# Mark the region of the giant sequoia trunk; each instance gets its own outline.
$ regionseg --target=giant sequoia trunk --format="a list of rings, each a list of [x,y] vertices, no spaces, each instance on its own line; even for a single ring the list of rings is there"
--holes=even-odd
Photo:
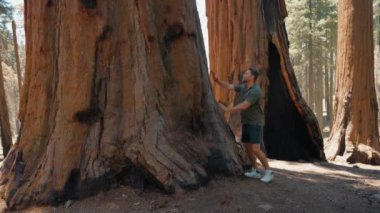
[[[10,122],[9,117],[8,103],[7,102],[5,85],[4,76],[2,65],[2,61],[1,54],[0,52],[0,127],[1,131],[0,132],[1,138],[2,154],[5,157],[8,153],[12,145],[12,134]]]
[[[336,95],[334,106],[334,117],[331,135],[326,146],[326,154],[329,159],[333,160],[339,155],[349,162],[359,162],[376,164],[380,164],[380,157],[379,153],[380,149],[379,136],[377,118],[378,109],[374,81],[374,57],[373,52],[374,44],[373,40],[372,9],[372,1],[350,0],[340,0],[338,5],[339,9],[338,14],[338,47],[336,81],[337,86]]]
[[[233,135],[218,108],[214,99],[209,80],[203,42],[194,0],[175,0],[141,1],[120,0],[108,1],[82,0],[78,1],[64,0],[57,1],[41,0],[31,3],[25,0],[27,53],[26,72],[20,110],[21,127],[19,139],[5,160],[1,169],[2,191],[9,208],[19,208],[32,203],[41,204],[54,204],[66,199],[79,198],[108,187],[116,178],[134,175],[141,179],[145,176],[169,192],[182,188],[197,187],[215,173],[234,174],[242,170],[234,149]]]
[[[264,92],[266,103],[266,121],[264,141],[267,153],[271,158],[291,160],[308,159],[324,159],[323,147],[321,133],[316,118],[302,97],[296,79],[289,57],[287,36],[284,21],[287,14],[284,0],[259,0],[255,1],[247,0],[207,0],[207,9],[210,44],[210,69],[215,71],[221,79],[231,82],[238,83],[242,72],[250,66],[260,66],[264,72],[259,81]],[[232,104],[235,99],[234,94],[223,91],[220,87],[214,86],[217,99]],[[240,131],[240,123],[237,115],[232,115],[228,118],[231,126],[237,135]]]

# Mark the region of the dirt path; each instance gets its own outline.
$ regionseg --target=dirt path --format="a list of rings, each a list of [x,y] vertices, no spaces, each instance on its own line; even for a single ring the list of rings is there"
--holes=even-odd
[[[81,201],[73,201],[67,209],[64,205],[58,207],[32,208],[26,211],[39,212],[356,212],[380,212],[380,167],[358,164],[354,165],[319,163],[308,163],[277,161],[270,161],[276,173],[274,182],[270,184],[264,184],[259,181],[242,177],[234,178],[218,177],[205,186],[196,191],[170,196],[164,195],[154,189],[150,189],[142,193],[127,187],[118,188]]]

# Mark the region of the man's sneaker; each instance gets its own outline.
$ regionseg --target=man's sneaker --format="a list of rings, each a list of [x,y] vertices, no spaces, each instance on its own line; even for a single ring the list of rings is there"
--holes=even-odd
[[[255,169],[250,170],[252,171],[246,172],[244,174],[246,177],[260,179],[261,177],[261,176],[260,172]]]
[[[270,170],[266,170],[264,175],[260,180],[263,182],[268,183],[272,181],[274,177],[273,173],[274,172]]]

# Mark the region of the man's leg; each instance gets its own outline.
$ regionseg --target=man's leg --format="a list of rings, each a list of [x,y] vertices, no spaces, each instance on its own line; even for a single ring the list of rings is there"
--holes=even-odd
[[[247,154],[252,166],[252,168],[257,169],[258,169],[257,164],[257,159],[254,153],[253,148],[253,144],[248,143],[244,143],[246,151]]]
[[[252,144],[248,143],[245,143],[246,152],[250,160],[252,166],[251,169],[244,173],[245,175],[246,176],[252,178],[261,178],[261,175],[257,169],[257,165],[256,160],[257,159],[253,151],[253,148]]]
[[[252,144],[252,153],[258,157],[260,161],[263,165],[265,169],[269,169],[269,166],[267,158],[265,154],[261,151],[260,144]]]
[[[263,177],[260,180],[267,183],[272,181],[274,177],[273,172],[269,167],[268,160],[265,154],[261,151],[260,146],[260,144],[254,144],[253,147],[253,151],[255,154],[259,159],[263,165],[265,169],[265,173]]]

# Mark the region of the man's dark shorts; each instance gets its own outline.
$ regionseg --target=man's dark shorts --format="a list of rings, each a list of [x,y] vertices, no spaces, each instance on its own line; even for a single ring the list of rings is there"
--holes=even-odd
[[[256,124],[243,124],[242,129],[242,140],[240,140],[244,143],[257,144],[261,144],[263,139],[263,126]]]

